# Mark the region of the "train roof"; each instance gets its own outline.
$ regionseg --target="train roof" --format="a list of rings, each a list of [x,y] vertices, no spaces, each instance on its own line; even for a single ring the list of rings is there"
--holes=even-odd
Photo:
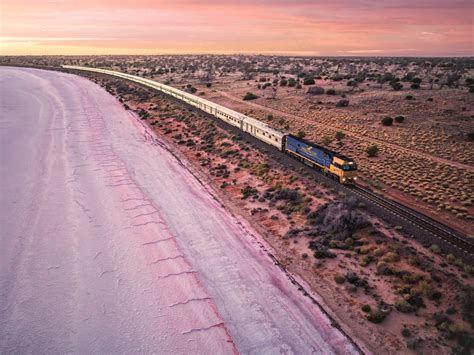
[[[183,94],[189,98],[195,99],[207,105],[211,106],[237,118],[243,119],[250,124],[261,129],[271,133],[282,138],[286,133],[254,118],[250,117],[221,105],[187,92],[183,90],[149,79],[131,74],[123,73],[108,69],[63,65],[62,66],[63,68],[78,69],[93,71],[98,72],[105,72],[109,73],[113,75],[118,74],[123,77],[130,77],[131,79],[136,78],[151,84],[160,86],[179,93]]]
[[[258,127],[267,131],[271,131],[274,134],[278,136],[283,137],[286,133],[279,130],[270,126],[267,124],[251,117],[247,116],[245,116],[245,121],[251,124],[256,127]]]
[[[321,146],[309,141],[302,138],[299,138],[291,134],[287,135],[293,138],[313,147],[317,148],[324,151],[327,154],[329,154],[341,159],[351,162],[354,162],[354,159],[346,156],[342,154],[331,150]]]

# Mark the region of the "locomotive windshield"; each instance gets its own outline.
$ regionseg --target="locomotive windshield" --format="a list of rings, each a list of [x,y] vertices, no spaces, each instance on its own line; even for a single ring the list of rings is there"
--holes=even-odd
[[[342,165],[342,169],[345,171],[352,171],[357,170],[357,164],[354,162],[349,162],[347,163],[346,163]]]

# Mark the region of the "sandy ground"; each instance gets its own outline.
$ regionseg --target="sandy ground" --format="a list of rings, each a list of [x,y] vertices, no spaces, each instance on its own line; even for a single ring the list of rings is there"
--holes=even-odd
[[[224,353],[345,353],[354,351],[350,343],[312,303],[297,290],[258,245],[258,235],[228,213],[200,182],[167,151],[164,146],[111,96],[94,84],[76,76],[36,70],[3,68],[0,75],[1,143],[1,184],[0,333],[0,352],[87,353],[91,352]]]

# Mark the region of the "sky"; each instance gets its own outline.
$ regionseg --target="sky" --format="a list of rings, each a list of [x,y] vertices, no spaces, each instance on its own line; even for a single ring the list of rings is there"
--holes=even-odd
[[[326,56],[474,56],[473,24],[474,14],[474,0],[238,0],[0,0],[0,55],[65,55],[132,54],[251,53]]]

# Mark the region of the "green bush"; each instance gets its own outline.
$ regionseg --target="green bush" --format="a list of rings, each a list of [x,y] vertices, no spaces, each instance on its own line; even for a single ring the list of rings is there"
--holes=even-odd
[[[305,132],[302,130],[301,130],[297,132],[297,137],[300,138],[304,138],[305,136]]]
[[[393,90],[397,91],[401,91],[399,90],[403,89],[403,85],[401,83],[397,82],[393,82],[391,85],[393,89]]]
[[[372,311],[366,315],[367,320],[373,323],[381,323],[385,319],[387,314],[379,309]]]
[[[401,115],[395,117],[395,121],[398,123],[402,123],[405,119],[405,117]]]
[[[336,93],[335,89],[331,88],[329,89],[327,89],[326,92],[327,95],[336,95]]]
[[[366,150],[367,154],[369,157],[373,157],[378,155],[379,149],[377,145],[372,145],[366,148],[368,149]]]
[[[381,121],[381,123],[385,126],[391,126],[393,123],[393,118],[388,116],[386,117],[384,117]]]
[[[370,305],[366,304],[364,304],[361,308],[363,312],[367,313],[371,312],[371,308]]]
[[[405,337],[410,337],[411,333],[409,330],[410,329],[405,328],[404,327],[401,331],[402,336]]]
[[[336,132],[336,139],[339,141],[343,139],[345,138],[343,137],[347,136],[342,132],[338,132],[340,131]]]
[[[417,307],[412,305],[406,301],[404,300],[400,300],[395,303],[395,308],[399,311],[403,313],[411,313],[416,311],[417,309]]]
[[[247,185],[247,186],[242,189],[241,188],[241,192],[243,196],[242,198],[244,199],[248,198],[251,195],[258,193],[259,192],[255,189]]]
[[[336,275],[334,278],[336,283],[339,284],[343,284],[346,280],[344,276],[340,275]]]
[[[431,245],[430,249],[433,253],[438,254],[439,254],[441,253],[441,249],[438,245],[434,244],[432,245]]]
[[[315,84],[315,80],[313,78],[307,77],[306,79],[305,77],[303,84],[306,85],[313,85]]]
[[[243,100],[253,100],[259,98],[258,96],[250,92],[248,92],[244,95]]]

